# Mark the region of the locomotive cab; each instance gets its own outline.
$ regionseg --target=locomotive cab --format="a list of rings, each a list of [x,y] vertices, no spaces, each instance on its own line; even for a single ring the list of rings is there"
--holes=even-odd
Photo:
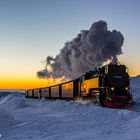
[[[90,71],[86,73],[82,76],[81,76],[79,84],[80,91],[79,89],[80,93],[80,96],[88,98],[92,97],[91,96],[91,89],[96,89],[96,93],[97,91],[97,90],[99,87],[99,80],[98,71],[96,70],[92,71]]]
[[[124,107],[130,105],[132,102],[132,97],[131,95],[129,86],[130,82],[128,73],[128,69],[125,65],[121,65],[117,63],[118,64],[111,64],[104,67],[104,72],[105,76],[104,81],[102,86],[106,88],[104,88],[105,99],[107,101],[104,101],[105,106],[114,107]]]

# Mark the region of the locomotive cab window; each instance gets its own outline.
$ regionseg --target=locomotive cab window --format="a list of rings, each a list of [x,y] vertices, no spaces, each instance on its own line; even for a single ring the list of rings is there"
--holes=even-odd
[[[80,79],[80,83],[83,83],[85,78],[85,76],[82,76]]]

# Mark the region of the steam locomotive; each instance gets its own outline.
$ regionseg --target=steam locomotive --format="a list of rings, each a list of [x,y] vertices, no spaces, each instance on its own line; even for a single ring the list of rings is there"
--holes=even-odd
[[[35,98],[40,98],[57,99],[74,100],[78,98],[86,99],[90,99],[93,103],[98,104],[105,107],[116,108],[124,108],[132,105],[132,96],[130,90],[130,82],[128,72],[128,70],[126,66],[119,63],[113,64],[111,62],[111,64],[104,66],[86,73],[80,77],[76,79],[67,82],[52,86],[42,88],[32,89],[27,90],[25,94],[26,97]]]

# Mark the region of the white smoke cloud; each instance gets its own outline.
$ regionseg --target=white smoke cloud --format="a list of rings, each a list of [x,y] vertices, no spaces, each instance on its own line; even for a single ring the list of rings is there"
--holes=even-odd
[[[48,56],[46,60],[46,66],[44,70],[40,71],[37,73],[38,77],[45,78],[53,77],[56,78],[60,77],[64,77],[72,79],[77,77],[86,72],[100,66],[105,62],[109,60],[113,61],[117,61],[117,55],[123,54],[122,53],[122,47],[124,39],[122,34],[118,31],[114,30],[110,32],[107,28],[107,23],[104,21],[99,21],[94,23],[93,23],[89,30],[83,30],[78,34],[76,38],[75,38],[71,41],[65,43],[64,47],[60,50],[60,52],[55,58]]]

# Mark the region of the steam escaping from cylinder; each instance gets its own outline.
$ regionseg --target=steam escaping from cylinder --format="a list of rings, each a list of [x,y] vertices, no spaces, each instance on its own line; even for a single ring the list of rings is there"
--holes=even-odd
[[[124,39],[122,34],[118,31],[114,30],[112,31],[108,30],[106,21],[99,21],[92,24],[89,30],[83,30],[71,41],[66,42],[63,48],[61,49],[59,54],[54,58],[50,56],[47,57],[46,61],[46,65],[44,70],[37,72],[37,76],[41,78],[48,78],[52,77],[55,78],[64,77],[70,79],[76,78],[78,77],[84,73],[95,68],[97,68],[103,65],[103,63],[110,61],[112,62],[116,62],[117,60],[117,55],[123,54],[122,53],[122,47]]]

